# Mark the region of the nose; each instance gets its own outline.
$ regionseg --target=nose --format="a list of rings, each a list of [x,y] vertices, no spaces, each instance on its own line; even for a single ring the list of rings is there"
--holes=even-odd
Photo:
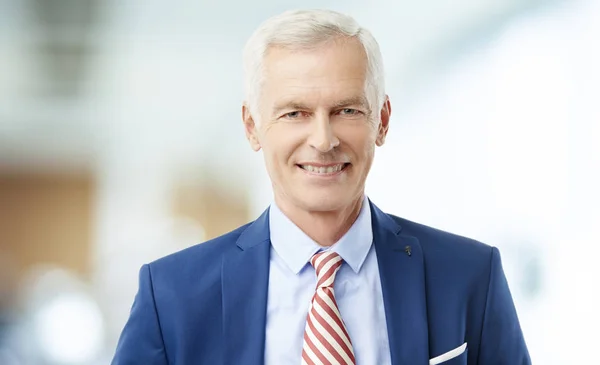
[[[308,141],[309,145],[318,151],[322,153],[326,153],[330,151],[336,147],[340,144],[339,140],[334,133],[328,116],[319,116],[314,119],[313,127],[310,135]]]

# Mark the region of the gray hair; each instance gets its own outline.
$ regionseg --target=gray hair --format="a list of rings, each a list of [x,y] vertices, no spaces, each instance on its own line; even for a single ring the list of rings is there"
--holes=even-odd
[[[263,81],[263,63],[265,55],[271,47],[282,47],[295,50],[300,49],[313,49],[326,42],[338,38],[356,38],[363,46],[366,54],[368,66],[365,86],[367,98],[375,117],[379,117],[378,111],[382,107],[385,96],[385,88],[383,62],[378,43],[369,31],[358,24],[352,17],[330,10],[296,10],[285,12],[269,19],[259,26],[246,43],[243,56],[245,84],[245,100],[250,110],[257,119],[258,101]]]

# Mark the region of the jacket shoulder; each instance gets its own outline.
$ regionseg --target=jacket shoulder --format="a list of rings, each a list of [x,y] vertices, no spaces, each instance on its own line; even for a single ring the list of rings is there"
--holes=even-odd
[[[425,225],[392,215],[389,216],[402,227],[401,234],[412,236],[418,240],[422,250],[426,269],[430,274],[434,273],[460,277],[464,280],[478,280],[489,276],[491,262],[495,248],[489,245],[473,239]]]
[[[166,272],[169,276],[178,274],[183,275],[201,272],[220,270],[221,260],[224,254],[231,250],[239,249],[236,244],[237,240],[244,231],[251,223],[248,223],[218,237],[196,244],[153,261],[148,264],[154,276],[156,272],[164,275]]]
[[[430,251],[433,253],[449,253],[454,252],[457,254],[478,255],[489,256],[491,254],[492,246],[481,242],[474,239],[453,233],[402,218],[394,215],[388,214],[396,223],[402,227],[402,234],[413,236],[418,239],[424,251]]]

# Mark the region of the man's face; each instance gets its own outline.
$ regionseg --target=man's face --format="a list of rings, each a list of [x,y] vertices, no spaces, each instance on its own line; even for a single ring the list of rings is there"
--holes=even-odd
[[[367,63],[365,51],[356,39],[328,43],[314,50],[294,51],[281,48],[271,48],[264,59],[264,82],[260,94],[257,115],[251,115],[249,109],[244,105],[243,114],[247,137],[255,151],[262,148],[267,168],[278,203],[313,212],[322,212],[342,209],[362,197],[366,178],[372,163],[375,145],[382,145],[388,128],[390,105],[387,99],[381,110],[372,110],[366,97],[365,86]]]

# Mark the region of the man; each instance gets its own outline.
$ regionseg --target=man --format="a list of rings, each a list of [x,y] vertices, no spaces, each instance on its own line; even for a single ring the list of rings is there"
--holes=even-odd
[[[140,273],[140,287],[117,348],[113,364],[165,365],[170,364],[303,364],[418,365],[435,364],[504,365],[531,364],[497,249],[384,213],[365,197],[365,181],[373,160],[375,146],[384,144],[392,110],[384,89],[382,60],[376,40],[350,17],[330,11],[289,11],[264,23],[249,40],[245,50],[246,98],[241,111],[247,137],[254,151],[262,150],[273,187],[274,203],[257,220],[217,238],[143,266]]]

